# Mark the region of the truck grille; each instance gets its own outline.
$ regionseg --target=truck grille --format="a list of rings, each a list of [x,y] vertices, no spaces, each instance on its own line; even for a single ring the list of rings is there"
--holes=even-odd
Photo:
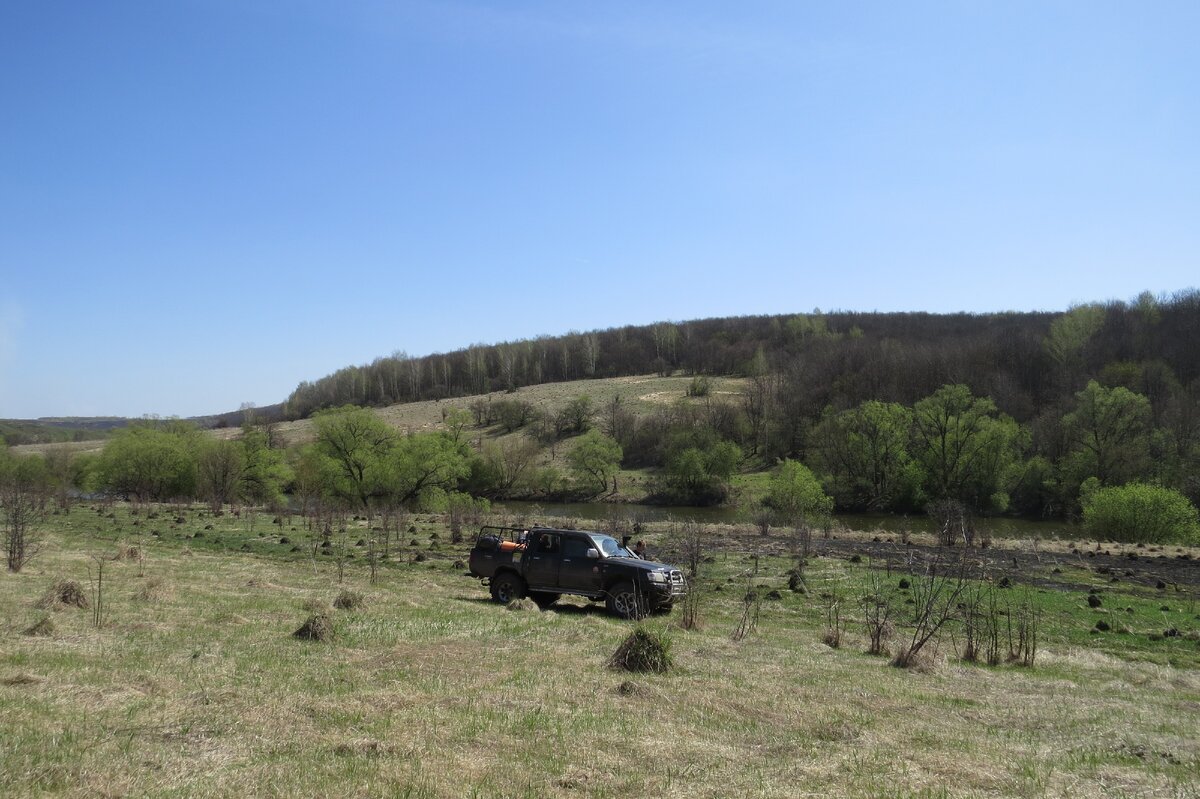
[[[672,594],[678,594],[686,591],[686,582],[683,573],[678,570],[671,570],[668,575],[668,579],[671,586],[671,590]]]

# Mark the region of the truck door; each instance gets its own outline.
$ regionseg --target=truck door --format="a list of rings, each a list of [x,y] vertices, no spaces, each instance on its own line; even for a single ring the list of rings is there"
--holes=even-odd
[[[600,583],[599,560],[586,557],[588,549],[594,548],[593,542],[586,537],[564,536],[562,544],[562,552],[558,586],[565,591],[578,591],[587,593],[600,592]]]
[[[559,570],[562,558],[561,553],[562,537],[559,533],[545,532],[535,532],[528,550],[522,560],[524,577],[530,589],[556,588],[559,580]]]

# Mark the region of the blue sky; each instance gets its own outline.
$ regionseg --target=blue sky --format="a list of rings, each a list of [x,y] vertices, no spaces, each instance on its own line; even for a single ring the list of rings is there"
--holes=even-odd
[[[1044,309],[1196,286],[1200,272],[1200,4],[1193,2],[708,3],[704,2],[263,2],[259,0],[72,2],[0,2],[0,416],[201,414],[281,401],[298,382],[399,350],[418,355],[486,342],[660,320],[828,309],[966,311]]]

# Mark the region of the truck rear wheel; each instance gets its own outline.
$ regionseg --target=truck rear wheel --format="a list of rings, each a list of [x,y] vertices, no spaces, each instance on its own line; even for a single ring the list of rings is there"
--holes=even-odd
[[[506,605],[510,602],[525,596],[525,584],[521,578],[511,573],[504,573],[492,579],[490,586],[491,594],[494,601]]]
[[[609,590],[606,604],[609,611],[625,619],[641,619],[647,615],[648,607],[645,597],[640,594],[632,582],[622,582],[614,586]]]

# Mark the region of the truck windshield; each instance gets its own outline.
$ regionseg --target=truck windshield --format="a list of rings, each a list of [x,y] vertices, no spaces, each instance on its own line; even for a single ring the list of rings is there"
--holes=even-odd
[[[603,535],[594,535],[592,538],[598,548],[605,557],[636,557],[634,554],[625,548],[615,539],[609,536]]]

